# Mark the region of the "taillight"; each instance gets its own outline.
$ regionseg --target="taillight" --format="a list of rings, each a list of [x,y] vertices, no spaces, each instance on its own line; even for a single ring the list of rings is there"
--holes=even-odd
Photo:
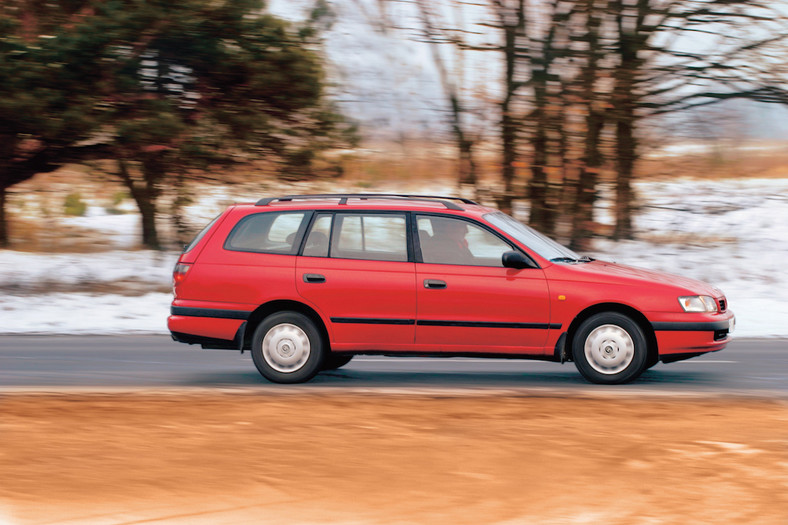
[[[180,263],[176,263],[173,273],[173,286],[176,286],[183,282],[191,266],[190,264]]]

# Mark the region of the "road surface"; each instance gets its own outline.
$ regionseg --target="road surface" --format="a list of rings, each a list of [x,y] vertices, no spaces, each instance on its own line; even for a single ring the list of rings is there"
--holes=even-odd
[[[269,383],[258,374],[248,352],[242,355],[237,351],[207,350],[174,342],[166,336],[127,336],[0,336],[0,391],[35,391],[174,388],[182,387],[267,389],[271,390],[334,389],[498,389],[532,391],[624,392],[662,394],[685,393],[721,393],[788,398],[788,340],[771,339],[734,341],[723,351],[668,365],[660,364],[643,374],[640,379],[629,385],[611,386],[592,385],[583,380],[572,363],[561,364],[535,361],[470,358],[433,359],[413,357],[390,358],[373,356],[358,356],[341,370],[321,373],[309,383],[302,385],[276,385]]]

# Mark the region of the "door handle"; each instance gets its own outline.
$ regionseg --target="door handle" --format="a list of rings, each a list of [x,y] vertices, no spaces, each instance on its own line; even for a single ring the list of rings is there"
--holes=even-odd
[[[324,283],[326,280],[325,276],[320,274],[312,274],[306,273],[308,274],[303,274],[303,281],[306,283]]]
[[[424,287],[430,289],[444,289],[447,287],[447,283],[443,280],[429,279],[424,279]]]

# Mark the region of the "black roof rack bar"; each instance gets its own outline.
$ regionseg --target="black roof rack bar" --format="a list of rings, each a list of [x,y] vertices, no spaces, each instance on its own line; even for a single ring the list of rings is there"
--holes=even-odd
[[[348,198],[362,199],[393,198],[419,200],[431,202],[437,202],[442,204],[448,209],[460,211],[464,209],[450,201],[457,201],[467,204],[475,205],[477,203],[471,200],[460,197],[452,197],[425,195],[403,194],[373,193],[349,193],[347,194],[319,194],[291,195],[280,197],[263,198],[256,202],[256,206],[264,206],[269,204],[274,201],[283,202],[306,199],[334,198],[339,199],[339,204],[346,204]]]

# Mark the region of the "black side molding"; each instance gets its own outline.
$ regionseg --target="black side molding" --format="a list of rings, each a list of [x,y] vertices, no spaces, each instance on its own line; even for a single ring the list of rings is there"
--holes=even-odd
[[[413,325],[417,322],[413,319],[394,319],[372,318],[354,318],[334,317],[330,319],[332,323],[343,324],[370,324],[393,325]]]
[[[560,329],[562,324],[534,323],[498,322],[485,322],[430,320],[418,320],[416,325],[423,326],[440,326],[486,328],[504,328],[527,329]]]
[[[396,319],[374,318],[356,318],[332,317],[330,322],[340,324],[369,324],[392,325],[408,325],[454,327],[491,328],[538,329],[546,330],[549,329],[560,329],[562,324],[534,323],[494,322],[471,322],[467,321],[435,320]]]
[[[203,308],[191,307],[185,307],[171,306],[171,315],[175,315],[191,317],[205,317],[227,319],[247,320],[251,312],[247,311]]]

